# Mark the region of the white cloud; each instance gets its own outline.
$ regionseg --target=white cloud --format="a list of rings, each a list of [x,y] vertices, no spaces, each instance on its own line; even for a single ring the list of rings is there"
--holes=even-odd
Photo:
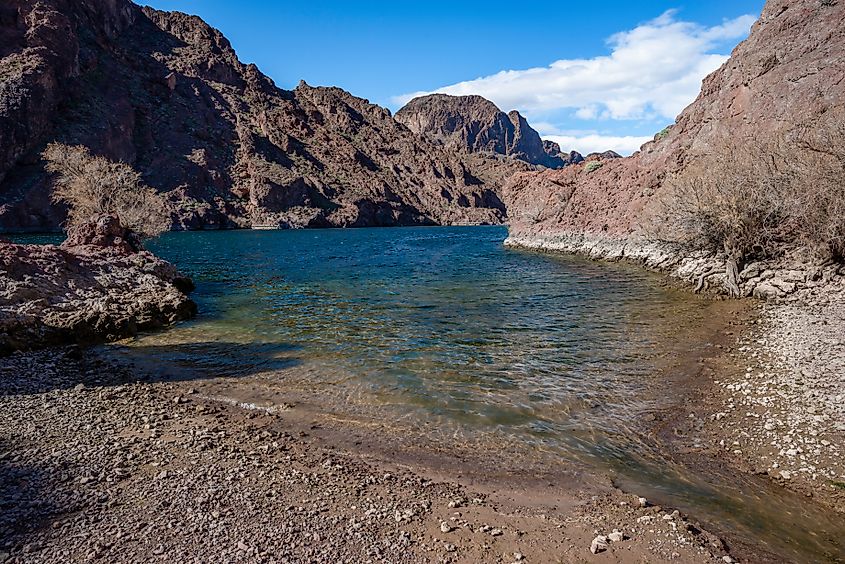
[[[478,94],[491,100],[504,110],[517,109],[529,116],[567,109],[583,120],[674,119],[697,95],[703,78],[727,60],[727,55],[710,52],[725,41],[738,40],[745,36],[755,20],[750,14],[710,27],[677,20],[675,11],[668,11],[659,17],[628,31],[618,33],[609,38],[610,54],[587,59],[564,59],[553,62],[549,66],[519,70],[505,70],[492,75],[439,88],[435,92],[457,95]],[[417,92],[393,98],[393,102],[400,106],[414,97],[430,92]]]
[[[612,150],[622,155],[627,156],[638,150],[642,144],[653,139],[653,137],[627,136],[618,136],[595,134],[586,134],[582,135],[547,135],[542,138],[556,142],[566,152],[574,150],[584,155],[594,152],[603,152],[607,150]]]

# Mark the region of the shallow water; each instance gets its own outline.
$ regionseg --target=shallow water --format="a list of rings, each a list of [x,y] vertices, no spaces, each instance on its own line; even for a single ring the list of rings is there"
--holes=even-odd
[[[661,278],[632,267],[506,249],[502,244],[507,232],[501,227],[432,228],[169,233],[151,245],[153,251],[171,261],[195,280],[200,317],[173,329],[144,336],[115,351],[169,377],[233,378],[264,400],[263,388],[309,390],[327,409],[404,422],[416,432],[437,437],[462,436],[486,445],[515,444],[529,457],[566,461],[613,475],[624,488],[674,506],[799,561],[833,560],[842,554],[842,524],[761,479],[697,472],[666,458],[660,447],[644,436],[636,423],[645,412],[667,406],[683,392],[654,393],[666,380],[665,368],[695,361],[696,333],[711,321],[712,303],[662,286]]]

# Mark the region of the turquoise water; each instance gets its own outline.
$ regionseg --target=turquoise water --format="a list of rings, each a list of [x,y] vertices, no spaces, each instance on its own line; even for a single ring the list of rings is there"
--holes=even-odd
[[[671,458],[638,425],[646,413],[670,406],[683,394],[678,376],[707,346],[700,336],[714,312],[712,302],[663,286],[661,278],[638,268],[507,249],[502,244],[507,231],[499,226],[285,231],[240,231],[168,233],[149,247],[173,263],[195,280],[199,317],[169,330],[146,335],[114,350],[164,377],[227,379],[234,398],[266,404],[277,396],[267,390],[294,393],[328,412],[395,421],[425,440],[459,439],[495,451],[498,444],[554,467],[557,462],[609,474],[626,489],[670,505],[800,562],[841,559],[843,525],[761,478],[691,469]]]
[[[698,321],[706,313],[706,302],[664,289],[655,277],[640,270],[509,250],[501,244],[507,233],[502,227],[457,227],[347,230],[172,233],[151,245],[153,251],[176,264],[196,281],[200,318],[167,333],[140,340],[140,344],[192,342],[201,368],[208,376],[244,376],[290,363],[307,366],[317,380],[344,381],[344,392],[364,395],[367,402],[390,405],[472,428],[497,429],[532,443],[556,444],[586,431],[612,434],[631,425],[631,415],[653,407],[640,393],[654,375],[656,361],[680,325]]]

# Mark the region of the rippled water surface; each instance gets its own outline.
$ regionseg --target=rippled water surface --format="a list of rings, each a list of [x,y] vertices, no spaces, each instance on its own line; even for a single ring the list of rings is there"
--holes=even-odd
[[[635,269],[510,250],[502,246],[506,231],[497,227],[173,233],[156,243],[153,250],[175,263],[196,280],[200,318],[174,330],[141,339],[136,346],[177,345],[171,359],[192,359],[209,375],[238,376],[297,364],[319,381],[324,380],[363,397],[365,401],[450,420],[471,427],[500,429],[531,442],[555,442],[586,430],[613,433],[628,425],[631,415],[649,407],[639,392],[655,371],[655,361],[682,326],[698,322],[705,311],[705,302],[664,289],[651,275]]]
[[[200,317],[167,331],[142,336],[119,352],[164,375],[229,379],[240,384],[238,398],[252,390],[256,401],[270,401],[266,389],[300,390],[326,409],[404,422],[422,436],[464,436],[486,445],[515,444],[520,450],[608,472],[631,490],[652,495],[799,560],[834,559],[842,550],[842,524],[806,507],[802,500],[770,486],[764,479],[696,472],[663,457],[660,446],[644,437],[636,424],[647,412],[669,405],[682,394],[675,374],[690,368],[707,344],[701,336],[712,323],[713,305],[688,293],[666,289],[659,278],[632,266],[602,264],[571,258],[511,250],[502,245],[507,230],[499,227],[459,227],[292,231],[245,231],[170,233],[151,245],[153,251],[174,263],[196,281]]]

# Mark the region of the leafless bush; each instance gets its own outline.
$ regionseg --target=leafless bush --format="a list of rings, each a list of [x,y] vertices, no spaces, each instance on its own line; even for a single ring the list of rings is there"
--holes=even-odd
[[[728,290],[738,295],[736,274],[740,265],[751,255],[767,255],[772,253],[783,238],[787,222],[785,204],[782,192],[785,173],[777,167],[778,159],[760,155],[748,148],[721,146],[711,155],[685,170],[669,182],[669,190],[661,202],[656,229],[657,238],[679,244],[689,250],[714,252],[725,256],[728,262]]]
[[[842,261],[845,257],[845,113],[839,112],[836,116],[828,118],[820,125],[806,127],[799,131],[795,144],[798,157],[790,163],[794,174],[787,200],[789,212],[795,223],[798,242],[821,257]]]
[[[69,206],[68,227],[78,226],[101,214],[115,215],[124,227],[143,237],[155,237],[170,228],[170,218],[164,199],[153,189],[144,185],[139,174],[125,163],[116,163],[99,156],[93,156],[86,147],[54,143],[49,145],[42,155],[47,162],[46,169],[56,175],[56,185],[52,197],[55,202],[64,202]]]
[[[724,142],[668,182],[669,189],[660,203],[651,232],[656,239],[675,243],[692,250],[702,250],[721,254],[727,260],[726,285],[731,293],[738,294],[738,269],[750,258],[771,258],[790,248],[799,248],[823,257],[841,260],[845,257],[845,121],[829,114],[815,124],[766,141],[734,139]]]

